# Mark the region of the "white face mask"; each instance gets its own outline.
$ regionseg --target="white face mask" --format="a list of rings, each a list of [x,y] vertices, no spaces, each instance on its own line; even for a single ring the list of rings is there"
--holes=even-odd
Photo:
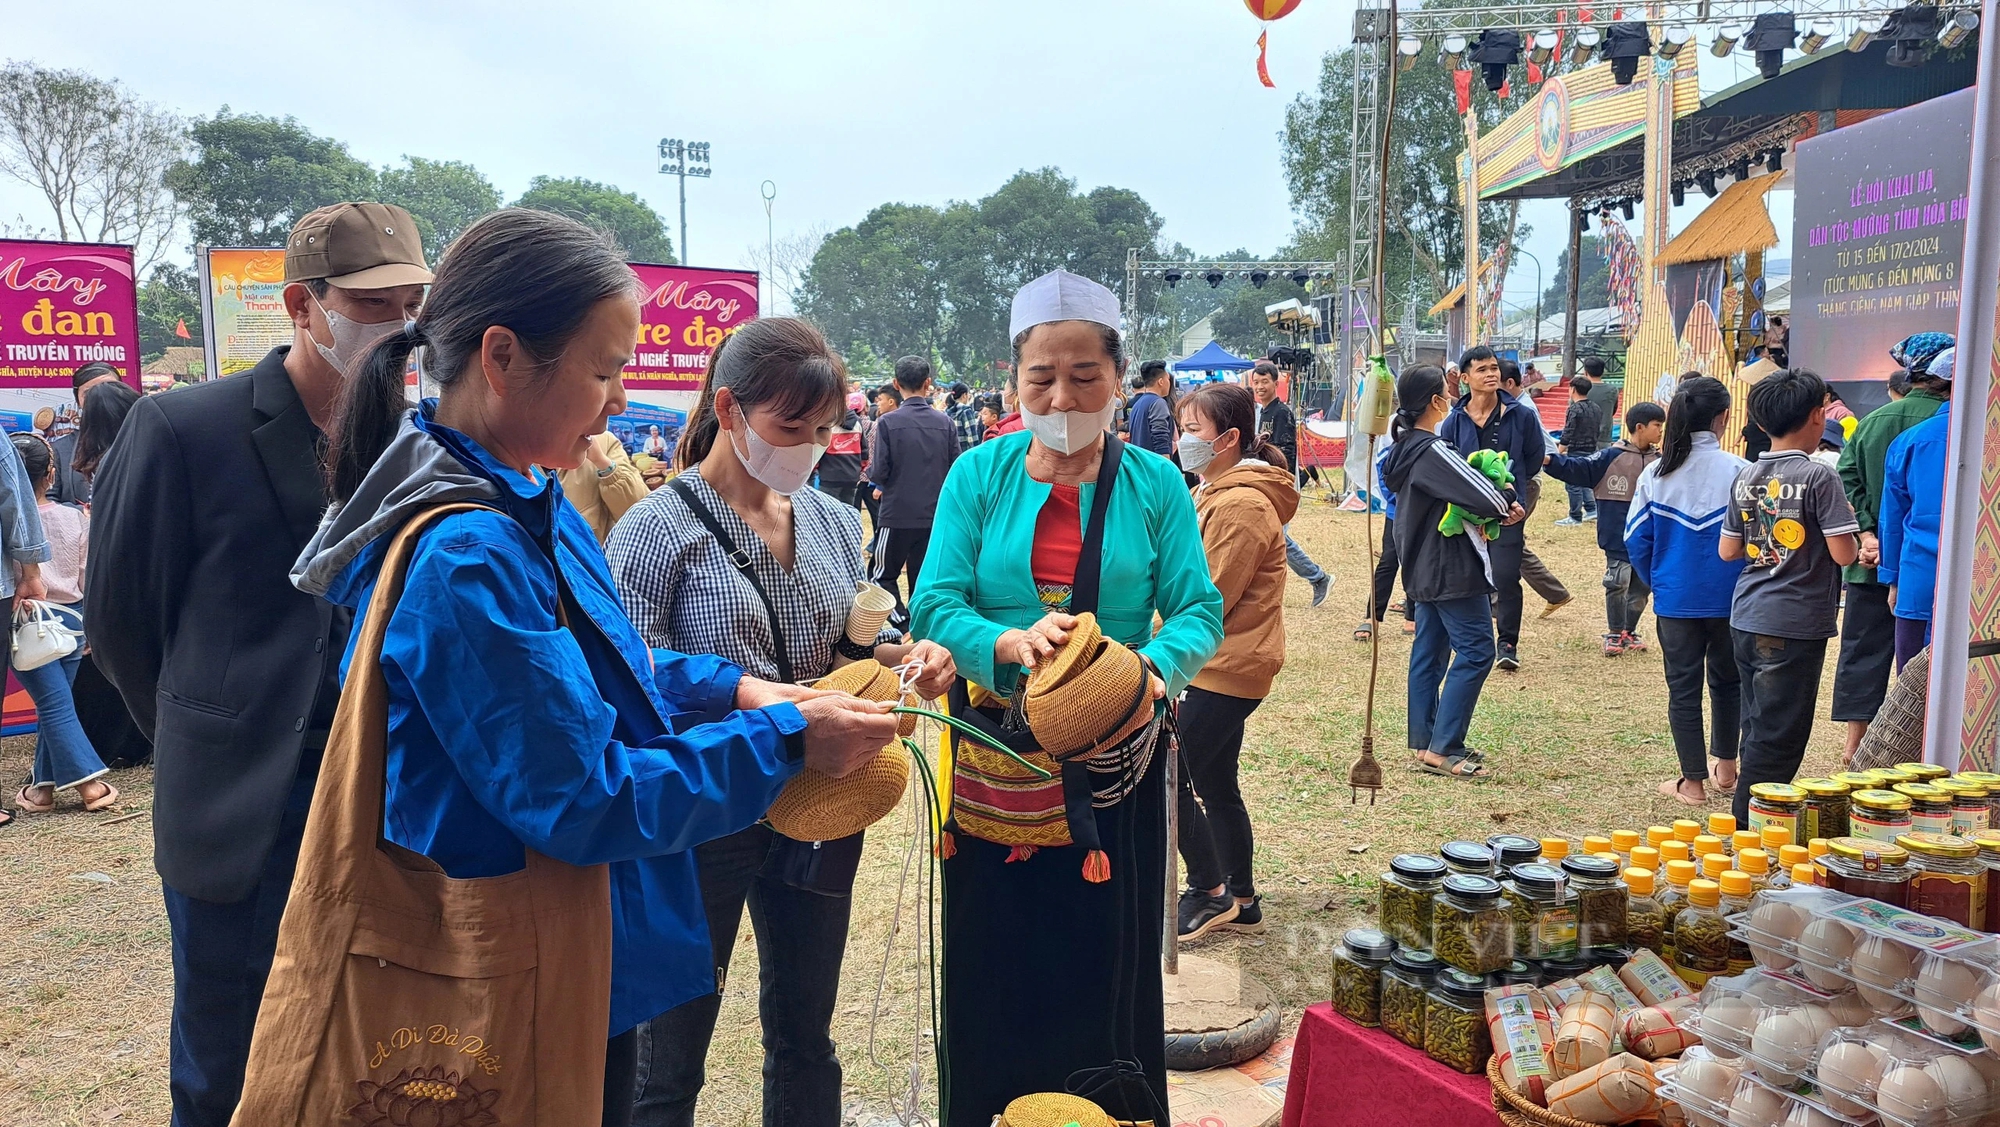
[[[354,367],[373,345],[390,335],[403,329],[405,322],[401,319],[378,323],[360,323],[327,309],[314,297],[314,303],[319,306],[333,338],[331,347],[313,339],[314,346],[328,363],[345,377],[352,375]]]
[[[1184,433],[1178,438],[1177,451],[1182,469],[1187,472],[1199,475],[1212,461],[1216,454],[1213,444],[1189,433]]]
[[[1115,399],[1098,412],[1071,411],[1036,414],[1021,405],[1021,415],[1025,425],[1035,438],[1057,453],[1067,455],[1089,448],[1110,425],[1117,404]]]
[[[827,446],[810,442],[791,446],[775,446],[762,438],[739,408],[737,414],[744,437],[742,446],[732,444],[746,470],[753,478],[780,495],[789,497],[807,486]]]

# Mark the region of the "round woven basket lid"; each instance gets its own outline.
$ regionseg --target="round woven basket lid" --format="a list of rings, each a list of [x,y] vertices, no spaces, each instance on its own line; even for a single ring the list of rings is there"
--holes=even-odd
[[[1064,1093],[1036,1093],[1016,1098],[1005,1107],[1001,1118],[1006,1127],[1068,1127],[1071,1123],[1081,1127],[1114,1127],[1114,1120],[1100,1107],[1088,1099]]]
[[[838,780],[808,767],[787,783],[765,817],[776,831],[796,841],[836,840],[861,832],[894,810],[908,787],[912,765],[909,753],[898,741],[892,741],[866,766]],[[815,684],[816,689],[845,692],[864,699],[886,701],[897,700],[898,679],[895,673],[871,659],[846,665]],[[899,735],[910,735],[915,729],[916,717],[906,714],[899,717]]]
[[[1148,673],[1138,653],[1104,637],[1094,614],[1082,613],[1068,640],[1030,675],[1024,698],[1024,710],[1029,727],[1044,751],[1059,760],[1113,746],[1146,724],[1152,715],[1150,694],[1145,692]]]

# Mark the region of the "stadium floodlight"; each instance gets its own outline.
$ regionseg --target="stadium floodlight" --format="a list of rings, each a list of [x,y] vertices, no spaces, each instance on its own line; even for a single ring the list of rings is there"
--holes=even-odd
[[[1655,49],[1657,55],[1664,58],[1675,58],[1690,43],[1694,33],[1688,28],[1676,26],[1665,29]]]
[[[1602,42],[1603,36],[1596,28],[1588,26],[1578,27],[1573,35],[1570,56],[1571,65],[1580,66],[1588,63],[1592,54],[1596,51]]]
[[[1529,60],[1538,66],[1548,65],[1559,42],[1559,33],[1551,29],[1544,29],[1536,32],[1533,37],[1533,45],[1529,53]]]
[[[1743,34],[1741,26],[1725,24],[1718,28],[1716,38],[1709,49],[1715,58],[1727,58]]]

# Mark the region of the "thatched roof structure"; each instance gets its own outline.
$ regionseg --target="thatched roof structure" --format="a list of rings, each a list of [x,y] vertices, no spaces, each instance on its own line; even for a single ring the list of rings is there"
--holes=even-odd
[[[1781,172],[1736,182],[1729,186],[1693,220],[1685,230],[1671,240],[1657,258],[1656,265],[1663,266],[1724,259],[1747,252],[1766,250],[1779,244],[1779,237],[1764,201],[1765,196],[1782,178]]]

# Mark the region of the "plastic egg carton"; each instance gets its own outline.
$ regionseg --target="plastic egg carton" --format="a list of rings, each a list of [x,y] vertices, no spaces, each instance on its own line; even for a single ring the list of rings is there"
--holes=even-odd
[[[1796,1083],[1809,1063],[1813,1052],[1824,1035],[1836,1028],[1870,1023],[1876,1016],[1850,991],[1830,995],[1803,981],[1765,968],[1755,968],[1739,976],[1712,978],[1702,991],[1694,1029],[1717,1056],[1746,1059],[1751,1068],[1784,1087]]]
[[[1690,1047],[1676,1067],[1662,1070],[1658,1095],[1679,1105],[1692,1127],[1859,1127],[1870,1119],[1849,1117],[1765,1082],[1747,1072],[1733,1076],[1710,1061],[1696,1067],[1690,1059],[1698,1050]]]
[[[1934,1041],[1880,1025],[1832,1031],[1819,1044],[1807,1077],[1816,1101],[1839,1113],[1860,1118],[1880,1117],[1887,1127],[1966,1127],[1990,1121],[2000,1109],[2000,1061],[1988,1053],[1968,1054],[1941,1048]]]
[[[1888,1020],[1911,1019],[1927,1034],[1962,1044],[1978,1026],[1991,1044],[2000,1044],[2000,939],[1932,917],[1818,887],[1798,886],[1760,892],[1749,911],[1732,917],[1732,932],[1749,947],[1760,966],[1830,992],[1852,988],[1874,1014]],[[1982,998],[1988,1016],[1984,1027],[1977,1015]]]

